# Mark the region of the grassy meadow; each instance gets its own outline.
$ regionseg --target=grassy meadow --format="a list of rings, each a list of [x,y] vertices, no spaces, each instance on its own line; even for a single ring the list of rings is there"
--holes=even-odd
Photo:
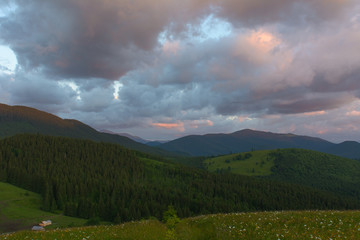
[[[53,224],[47,227],[48,229],[54,228],[74,226],[83,226],[87,220],[78,218],[74,218],[43,211],[41,209],[41,197],[40,195],[14,186],[6,183],[0,182],[0,232],[8,232],[23,229],[31,229],[32,226],[37,224],[43,220],[52,220]]]
[[[153,240],[157,240],[166,239],[167,229],[165,225],[158,221],[154,220],[144,220],[146,221],[132,222],[119,225],[107,225],[87,227],[78,227],[65,229],[61,229],[51,230],[44,232],[39,232],[23,231],[12,234],[4,235],[0,235],[0,240],[7,239],[19,240],[28,239],[46,239],[79,240],[98,239],[105,240],[118,239],[122,239]]]
[[[24,231],[6,235],[0,235],[0,239],[14,240],[31,239],[72,239],[70,240],[97,239],[170,239],[186,240],[237,239],[262,240],[287,239],[291,240],[296,239],[360,239],[360,211],[286,211],[282,212],[262,212],[244,213],[222,214],[208,215],[184,219],[176,225],[175,230],[169,230],[166,225],[156,220],[147,220],[136,222],[131,222],[119,225],[109,226],[97,226],[51,230],[44,232],[38,232]]]
[[[360,239],[360,211],[301,211],[297,212],[287,211],[285,212],[265,212],[245,213],[223,214],[204,216],[188,219],[179,224],[177,228],[178,239],[243,239],[260,240],[287,239],[291,240],[296,239]]]
[[[272,174],[271,169],[274,165],[274,162],[267,157],[271,150],[263,150],[261,151],[256,151],[244,153],[240,153],[228,155],[221,156],[207,159],[204,161],[204,165],[207,170],[211,172],[224,171],[228,171],[237,174],[241,175],[254,176],[266,176]]]

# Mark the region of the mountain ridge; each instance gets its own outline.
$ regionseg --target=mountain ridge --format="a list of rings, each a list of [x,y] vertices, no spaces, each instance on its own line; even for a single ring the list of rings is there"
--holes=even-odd
[[[320,138],[293,134],[291,133],[277,133],[245,129],[229,133],[210,133],[202,135],[190,135],[170,141],[164,143],[160,141],[148,141],[144,139],[127,134],[119,134],[108,132],[100,132],[89,126],[75,119],[63,119],[53,114],[38,110],[34,108],[23,106],[11,106],[0,103],[0,138],[7,137],[22,133],[36,133],[55,136],[62,136],[76,138],[88,139],[100,142],[106,142],[117,143],[127,148],[153,154],[167,156],[181,155],[186,156],[213,156],[257,150],[268,150],[280,148],[299,148],[323,152],[354,159],[360,159],[360,143],[355,141],[347,141],[337,144]]]
[[[360,143],[355,141],[347,141],[337,144],[317,137],[313,137],[302,135],[298,135],[290,133],[277,133],[253,130],[251,129],[243,129],[229,134],[221,133],[217,134],[191,135],[176,139],[157,146],[167,151],[171,151],[185,154],[191,156],[213,156],[257,150],[268,150],[280,148],[299,148],[323,152],[354,159],[360,159]]]
[[[140,137],[136,136],[126,133],[118,133],[108,130],[100,130],[100,132],[109,134],[123,136],[129,138],[134,141],[144,144],[145,144],[150,141],[145,139],[144,139]]]
[[[87,139],[99,142],[103,142],[116,143],[130,149],[158,155],[172,155],[164,150],[145,145],[137,142],[127,137],[114,134],[105,133],[99,132],[93,128],[77,120],[71,119],[63,119],[53,114],[33,108],[25,106],[11,106],[4,104],[0,104],[0,138],[8,137],[24,133],[31,133],[55,136],[59,136],[84,139]]]

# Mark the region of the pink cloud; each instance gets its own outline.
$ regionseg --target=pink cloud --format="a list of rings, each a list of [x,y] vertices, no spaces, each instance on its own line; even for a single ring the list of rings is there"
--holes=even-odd
[[[162,48],[163,52],[168,55],[177,55],[178,50],[179,52],[180,46],[180,45],[178,41],[170,42],[172,41],[167,41],[163,44]]]
[[[323,115],[327,112],[322,110],[320,111],[316,111],[303,113],[303,115],[308,116],[314,116]]]
[[[205,126],[212,126],[214,125],[212,121],[208,120],[192,120],[194,121],[190,121],[189,126],[191,128],[197,128]]]
[[[354,111],[348,112],[347,111],[346,116],[354,116],[359,117],[360,115],[360,111],[352,110]]]
[[[257,64],[262,64],[270,60],[272,55],[273,50],[283,42],[273,34],[268,31],[261,29],[259,30],[254,30],[244,35],[242,33],[238,35],[235,43],[234,50],[233,54],[237,57],[246,59],[250,62]]]
[[[251,120],[253,119],[247,116],[239,116],[238,119],[241,124],[242,122]]]
[[[321,129],[323,130],[318,130],[316,133],[321,135],[324,134],[328,133],[330,131],[327,129]]]
[[[168,129],[174,129],[180,132],[184,132],[185,130],[184,123],[182,122],[178,122],[176,123],[152,123],[150,124],[154,127]]]
[[[164,123],[160,122],[156,123],[151,123],[150,125],[154,127],[159,128],[171,130],[176,130],[179,132],[183,132],[187,129],[186,128],[198,129],[196,128],[203,127],[212,126],[215,124],[210,120],[187,120],[184,122],[178,121],[175,123]]]

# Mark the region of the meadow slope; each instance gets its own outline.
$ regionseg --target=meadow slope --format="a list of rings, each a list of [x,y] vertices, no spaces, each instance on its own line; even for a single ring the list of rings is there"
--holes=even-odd
[[[31,229],[32,226],[37,224],[43,220],[52,220],[53,224],[49,228],[54,228],[74,226],[83,226],[87,220],[78,218],[70,217],[41,210],[42,204],[41,196],[40,195],[14,186],[7,183],[0,182],[0,232],[8,232],[27,229]]]
[[[151,239],[176,239],[181,240],[242,239],[260,240],[287,239],[291,240],[302,239],[360,239],[360,211],[285,211],[283,212],[259,212],[207,215],[184,219],[177,224],[174,230],[167,229],[166,225],[156,220],[145,220],[137,222],[131,222],[119,225],[85,227],[53,230],[39,233],[39,232],[24,231],[6,235],[0,235],[0,239],[12,240],[33,239],[60,239],[69,240],[100,239],[104,240],[109,239]]]

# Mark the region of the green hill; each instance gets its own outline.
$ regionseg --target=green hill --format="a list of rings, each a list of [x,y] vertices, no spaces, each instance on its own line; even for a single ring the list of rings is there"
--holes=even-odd
[[[301,149],[279,149],[277,150],[257,151],[239,154],[235,154],[206,159],[203,163],[208,170],[214,172],[228,171],[237,174],[253,176],[261,176],[264,178],[287,182],[295,183],[333,192],[347,196],[352,196],[360,199],[360,161],[349,159],[314,151]]]
[[[149,240],[167,240],[171,239],[186,240],[203,240],[227,239],[231,240],[246,239],[256,240],[273,239],[289,239],[293,240],[316,239],[360,239],[360,211],[308,211],[294,212],[260,212],[208,215],[184,219],[176,225],[174,230],[167,229],[166,225],[156,220],[148,220],[137,222],[131,222],[119,225],[111,226],[104,226],[86,227],[65,229],[36,233],[28,231],[15,233],[7,235],[0,236],[0,239],[9,240],[38,239],[54,239],[73,240],[92,239],[97,240],[126,239]]]
[[[145,145],[132,140],[127,137],[114,134],[102,133],[97,131],[89,126],[82,123],[76,120],[62,119],[54,115],[36,109],[23,106],[9,106],[4,104],[0,104],[0,138],[12,136],[18,134],[27,133],[40,134],[54,136],[61,136],[74,138],[87,139],[99,142],[117,143],[127,148],[157,155],[174,155],[163,150]]]
[[[19,135],[0,140],[0,181],[5,181],[21,187],[42,194],[42,209],[50,211],[60,211],[66,215],[92,219],[98,217],[106,221],[121,222],[151,217],[161,218],[163,213],[169,205],[173,205],[177,210],[180,217],[187,217],[201,214],[225,212],[298,209],[354,209],[360,207],[360,201],[354,198],[348,198],[306,186],[270,180],[231,174],[216,174],[175,164],[171,164],[146,154],[125,149],[116,144],[98,143],[92,141],[39,135]]]
[[[267,157],[271,150],[264,150],[260,151],[257,151],[242,153],[221,156],[213,158],[208,158],[203,162],[203,166],[208,170],[212,172],[222,172],[226,171],[237,174],[251,176],[262,176],[271,175],[272,173],[271,169],[274,165],[274,161],[269,161],[268,157]]]
[[[87,220],[84,219],[74,218],[48,212],[41,210],[42,204],[41,195],[14,186],[6,183],[0,182],[0,232],[10,232],[20,230],[29,229],[33,226],[44,220],[52,220],[53,224],[46,229],[74,226],[83,226]]]

